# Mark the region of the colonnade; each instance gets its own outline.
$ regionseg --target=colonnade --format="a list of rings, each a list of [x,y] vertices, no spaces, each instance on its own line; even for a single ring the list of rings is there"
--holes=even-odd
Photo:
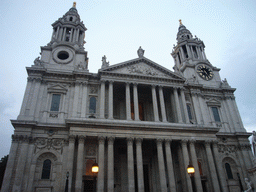
[[[166,109],[165,104],[165,100],[163,90],[163,86],[151,85],[147,85],[151,87],[151,89],[153,108],[154,122],[159,122],[160,121],[159,116],[159,112],[158,108],[160,107],[161,116],[162,118],[162,122],[167,122]],[[173,89],[174,100],[175,106],[175,111],[177,115],[177,122],[180,123],[189,123],[189,119],[186,105],[185,96],[183,88],[176,87],[172,87]],[[126,82],[125,86],[126,112],[126,120],[132,120],[131,113],[131,100],[130,87],[131,85],[133,90],[134,114],[134,119],[135,121],[139,121],[139,108],[138,87],[138,83],[132,83]],[[106,81],[102,79],[101,83],[100,92],[100,118],[104,119],[105,117],[105,103]],[[113,81],[109,81],[108,102],[108,119],[113,119]],[[159,101],[160,105],[158,107],[158,99],[157,95],[159,95]],[[184,119],[182,115],[182,114],[184,113]],[[180,94],[177,93],[180,92]]]
[[[54,40],[63,41],[71,42],[75,43],[73,42],[79,42],[79,44],[81,44],[83,40],[84,39],[78,36],[82,36],[84,33],[85,32],[79,29],[80,28],[63,27],[58,26],[58,27],[53,30],[52,38],[52,42]],[[68,41],[66,40],[67,34],[68,36]],[[67,29],[68,31],[70,28],[70,32],[67,33]]]
[[[115,138],[111,136],[98,136],[98,160],[99,170],[97,180],[97,192],[103,192],[106,187],[109,192],[114,191],[114,142]],[[127,157],[128,191],[130,192],[135,191],[135,179],[137,179],[138,192],[144,192],[143,157],[142,149],[143,138],[133,137],[126,137],[127,149]],[[158,171],[160,183],[159,189],[163,192],[167,192],[169,187],[169,191],[176,192],[176,182],[174,174],[174,167],[172,157],[172,151],[171,147],[172,143],[172,139],[157,138],[153,139],[156,143],[158,167]],[[227,185],[226,181],[223,177],[225,174],[222,167],[216,159],[218,159],[217,148],[216,142],[210,141],[205,141],[204,143],[209,171],[209,180],[211,183],[214,192],[219,192],[221,187],[222,191],[227,192]],[[179,166],[185,166],[181,169],[185,171],[185,184],[188,192],[192,192],[192,184],[190,176],[186,172],[187,167],[191,162],[195,169],[195,186],[197,191],[203,191],[197,157],[195,148],[196,140],[190,139],[191,140],[185,139],[179,141],[181,146],[181,150],[183,161]],[[82,181],[84,161],[84,145],[86,137],[82,136],[79,136],[78,141],[78,148],[76,172],[76,180],[75,187],[76,191],[82,191]],[[69,150],[70,154],[68,158],[68,170],[71,176],[72,177],[72,173],[74,146],[75,138],[72,136],[69,143]],[[137,178],[135,178],[134,169],[134,165],[137,165]],[[72,179],[70,177],[69,190],[71,192],[71,183]],[[135,150],[136,158],[134,158],[134,152]],[[108,165],[103,165],[106,161]],[[218,174],[220,178],[220,182],[219,184]]]

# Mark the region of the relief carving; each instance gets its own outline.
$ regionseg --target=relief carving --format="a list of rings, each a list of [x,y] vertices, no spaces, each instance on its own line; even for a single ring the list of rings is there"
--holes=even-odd
[[[127,69],[129,73],[140,74],[152,76],[159,76],[168,77],[168,75],[161,73],[160,73],[152,67],[141,65],[130,65],[132,66],[128,66]]]
[[[92,144],[88,145],[87,144],[86,151],[86,156],[96,156],[96,146]]]
[[[90,86],[90,93],[93,94],[97,94],[98,90],[98,87],[96,86]]]
[[[218,147],[218,151],[221,153],[233,153],[237,151],[238,149],[236,145],[225,145],[219,144]]]
[[[52,148],[53,149],[61,152],[62,154],[63,150],[63,146],[67,143],[65,140],[66,139],[54,138],[36,138],[35,143],[35,150],[38,149],[40,150],[43,149],[47,148],[48,150]]]

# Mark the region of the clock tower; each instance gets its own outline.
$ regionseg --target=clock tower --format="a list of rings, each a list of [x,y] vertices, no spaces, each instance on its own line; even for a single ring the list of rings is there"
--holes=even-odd
[[[180,24],[177,35],[177,45],[174,45],[173,50],[171,54],[173,56],[175,63],[174,67],[174,71],[180,74],[187,79],[187,82],[191,84],[200,84],[204,85],[208,87],[219,87],[221,84],[221,80],[219,74],[220,69],[215,67],[207,60],[206,55],[204,50],[205,46],[203,42],[195,36],[195,38],[188,29],[184,26],[180,19]]]

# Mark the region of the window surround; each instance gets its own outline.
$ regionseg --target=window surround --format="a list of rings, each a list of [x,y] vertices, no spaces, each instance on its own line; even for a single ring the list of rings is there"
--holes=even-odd
[[[220,107],[221,109],[221,104],[218,100],[214,99],[211,99],[206,102],[208,107],[208,109],[210,113],[211,123],[216,127],[222,127],[223,122]],[[220,121],[215,121],[215,119],[212,108],[214,107],[218,108],[217,109]]]

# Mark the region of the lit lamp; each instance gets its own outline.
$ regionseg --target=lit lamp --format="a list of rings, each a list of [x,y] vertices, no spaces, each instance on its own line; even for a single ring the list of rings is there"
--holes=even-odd
[[[189,164],[187,168],[187,171],[190,176],[194,174],[195,173],[195,169],[194,169],[193,165]]]
[[[189,164],[187,168],[187,171],[190,176],[191,180],[192,188],[193,192],[195,192],[196,191],[194,177],[195,170],[192,164]]]
[[[99,169],[98,164],[95,162],[92,166],[92,172],[94,176],[93,179],[94,177],[93,191],[94,192],[96,192],[96,179]]]

